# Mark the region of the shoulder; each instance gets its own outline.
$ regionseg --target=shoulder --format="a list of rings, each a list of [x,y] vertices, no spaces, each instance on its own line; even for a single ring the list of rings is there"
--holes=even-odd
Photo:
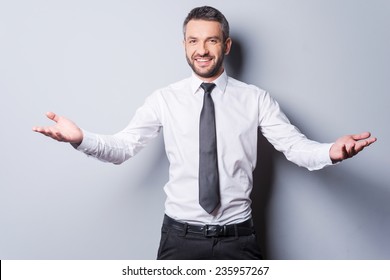
[[[182,91],[189,88],[191,83],[191,78],[186,78],[170,84],[155,91],[156,92],[163,95]]]
[[[228,89],[233,89],[233,90],[248,94],[252,94],[257,96],[261,96],[268,95],[267,91],[255,85],[243,82],[231,77],[228,77],[228,81],[227,85]]]
[[[187,78],[170,84],[164,87],[158,89],[153,92],[147,99],[148,102],[151,102],[159,104],[163,103],[163,104],[171,102],[186,95],[185,93],[187,93],[191,92],[190,87],[191,82],[190,78]]]

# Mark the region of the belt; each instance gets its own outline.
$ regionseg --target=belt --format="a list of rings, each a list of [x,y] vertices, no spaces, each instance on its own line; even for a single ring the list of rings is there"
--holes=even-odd
[[[222,225],[197,225],[185,223],[180,222],[173,219],[166,215],[165,214],[163,224],[170,228],[172,228],[183,232],[183,234],[189,233],[202,235],[206,237],[217,237],[240,236],[246,236],[250,235],[254,233],[253,223],[252,219],[247,220],[241,223],[236,224]]]

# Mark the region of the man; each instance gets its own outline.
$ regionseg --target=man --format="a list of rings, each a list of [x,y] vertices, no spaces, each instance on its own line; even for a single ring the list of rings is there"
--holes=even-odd
[[[186,58],[194,73],[191,77],[154,92],[137,111],[135,115],[127,127],[119,133],[109,136],[97,135],[81,129],[68,119],[49,112],[46,116],[55,122],[54,126],[44,127],[33,127],[34,131],[39,132],[56,140],[70,143],[77,149],[100,160],[119,164],[133,156],[164,128],[164,139],[167,156],[170,163],[169,180],[164,188],[167,195],[158,259],[262,259],[253,230],[250,195],[252,188],[252,173],[256,165],[258,127],[269,141],[291,161],[310,170],[316,170],[351,157],[377,140],[367,132],[360,134],[343,136],[331,144],[322,144],[309,140],[292,125],[281,111],[277,102],[266,92],[254,86],[245,84],[227,76],[223,66],[224,56],[229,54],[232,43],[227,20],[218,10],[207,6],[193,9],[185,19],[183,27]]]

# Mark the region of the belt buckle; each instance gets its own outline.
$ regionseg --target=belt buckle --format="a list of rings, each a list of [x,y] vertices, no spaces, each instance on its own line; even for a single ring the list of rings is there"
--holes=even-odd
[[[204,230],[204,236],[207,237],[212,237],[225,236],[226,234],[226,226],[212,225],[205,225]]]

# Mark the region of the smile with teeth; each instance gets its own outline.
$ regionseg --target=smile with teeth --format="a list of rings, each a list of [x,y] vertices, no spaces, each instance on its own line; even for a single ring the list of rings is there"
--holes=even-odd
[[[211,58],[199,58],[195,60],[202,62],[203,62],[211,60]]]
[[[206,64],[210,62],[212,59],[211,57],[197,57],[199,58],[195,58],[195,61],[200,64],[203,65],[201,64]]]

